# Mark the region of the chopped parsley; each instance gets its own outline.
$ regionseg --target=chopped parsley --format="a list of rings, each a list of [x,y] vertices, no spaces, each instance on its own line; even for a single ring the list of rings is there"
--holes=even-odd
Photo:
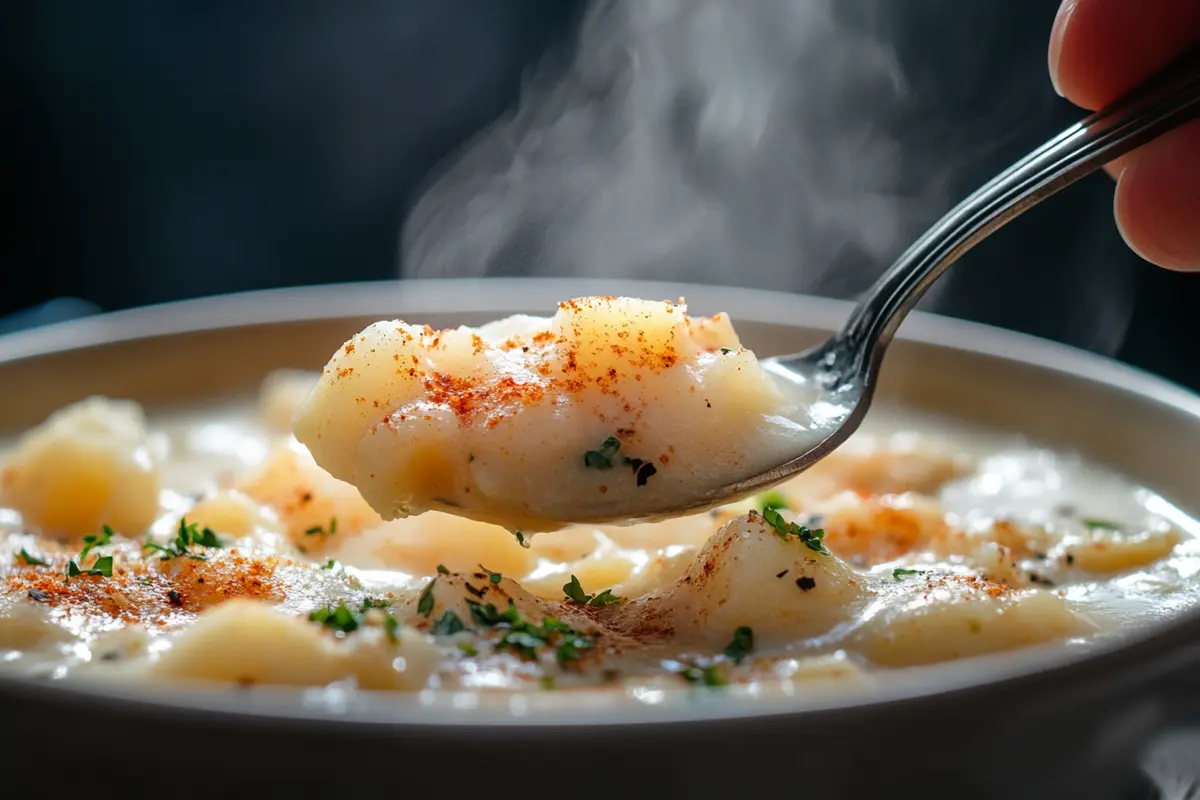
[[[80,554],[79,559],[81,562],[90,552],[94,548],[110,544],[114,531],[109,525],[102,525],[102,529],[100,534],[87,535],[83,536],[84,546]]]
[[[766,508],[761,512],[763,518],[774,530],[777,535],[786,542],[790,536],[796,536],[805,546],[814,551],[826,555],[831,554],[823,542],[826,532],[822,529],[811,529],[793,522],[787,522],[775,508]]]
[[[310,613],[308,619],[345,635],[353,632],[366,625],[366,614],[373,609],[389,607],[388,601],[366,598],[357,611],[340,602],[337,606],[317,609]],[[398,619],[390,613],[386,613],[383,619],[384,635],[393,643],[399,643],[399,632],[401,625]]]
[[[1119,524],[1109,520],[1090,518],[1086,518],[1079,521],[1090,531],[1099,530],[1107,530],[1119,533],[1122,529]]]
[[[471,615],[475,622],[486,627],[491,627],[506,623],[511,624],[521,619],[520,615],[515,606],[514,602],[510,599],[508,608],[503,612],[498,611],[495,605],[491,603],[484,604],[470,600],[466,600]]]
[[[399,633],[400,623],[393,615],[387,614],[384,619],[384,626],[385,634],[389,640],[394,644],[399,642]]]
[[[479,564],[480,569],[487,574],[489,581],[492,585],[498,585],[501,581],[503,577],[501,573],[492,571],[481,564]]]
[[[524,660],[535,660],[542,648],[554,646],[556,659],[561,665],[580,660],[580,651],[592,647],[594,643],[591,636],[574,631],[570,626],[553,617],[545,616],[539,626],[524,619],[510,598],[508,608],[501,613],[492,603],[483,604],[470,600],[466,601],[475,622],[486,627],[500,627],[507,628],[495,646],[498,651],[511,651]]]
[[[666,661],[662,663],[664,668],[677,674],[690,683],[708,686],[722,686],[728,683],[727,676],[718,664],[699,665],[682,663],[674,661]]]
[[[215,532],[208,527],[200,528],[197,523],[188,523],[185,517],[180,519],[179,527],[175,539],[167,546],[162,546],[147,539],[141,548],[159,552],[163,561],[178,557],[186,557],[193,560],[205,560],[207,555],[192,551],[192,547],[221,548],[223,544]]]
[[[923,570],[899,568],[897,568],[892,571],[892,577],[899,582],[904,576],[923,574]]]
[[[468,657],[474,657],[478,655],[478,651],[476,647],[469,642],[461,642],[456,646],[462,653]]]
[[[362,624],[361,616],[342,604],[335,607],[318,609],[310,613],[309,620],[331,628],[344,634],[348,634],[359,628]]]
[[[511,651],[515,653],[523,660],[536,660],[539,649],[549,645],[549,638],[538,635],[544,632],[535,626],[523,626],[521,629],[513,628],[506,632],[494,646],[497,651]]]
[[[444,564],[439,563],[436,568],[437,573],[441,575],[449,575],[450,571],[446,568]]]
[[[446,610],[442,616],[434,625],[432,629],[433,634],[438,635],[452,635],[467,630],[462,621],[453,610]]]
[[[734,350],[730,348],[726,347],[721,347],[720,350],[721,353],[726,355],[734,352]]]
[[[318,525],[306,529],[304,533],[307,536],[319,535],[324,538],[335,535],[337,531],[337,517],[332,517],[327,527]]]
[[[28,553],[23,547],[18,554],[18,558],[26,565],[31,566],[49,566],[49,562]]]
[[[518,530],[513,532],[514,537],[520,546],[527,549],[530,548],[530,545],[526,538],[521,530]]]
[[[327,570],[335,570],[341,567],[341,563],[333,559],[329,559],[322,567],[322,569]]]
[[[621,603],[624,599],[611,593],[611,589],[607,589],[595,595],[586,594],[576,576],[572,573],[570,582],[562,586],[567,599],[577,604],[595,607],[601,607]]]
[[[610,469],[613,465],[613,460],[620,448],[620,441],[614,436],[609,436],[598,449],[585,452],[583,459],[585,468]]]
[[[740,626],[735,630],[732,641],[724,650],[725,655],[736,663],[740,663],[754,648],[754,643],[753,632],[751,628],[746,626]]]
[[[113,557],[107,556],[97,557],[90,568],[81,567],[85,558],[93,549],[110,544],[114,532],[112,528],[103,524],[101,533],[83,536],[84,546],[77,559],[70,559],[67,564],[65,582],[69,582],[70,578],[82,576],[112,577]],[[22,550],[22,559],[28,555]]]
[[[755,497],[755,502],[761,512],[764,512],[769,509],[789,509],[787,500],[782,493],[775,491],[771,491]]]
[[[433,610],[435,602],[433,592],[433,588],[437,578],[435,577],[425,586],[418,599],[417,610],[420,615],[424,617],[429,617]]]
[[[561,664],[578,661],[580,657],[580,650],[592,647],[592,641],[590,637],[570,631],[559,642],[556,648],[556,660]]]
[[[69,559],[66,570],[66,580],[79,576],[98,576],[107,578],[112,576],[113,556],[104,556],[98,557],[91,567],[86,569],[80,567],[75,559]]]

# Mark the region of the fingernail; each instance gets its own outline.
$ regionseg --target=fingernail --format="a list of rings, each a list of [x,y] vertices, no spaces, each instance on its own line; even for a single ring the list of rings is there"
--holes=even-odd
[[[1048,67],[1053,88],[1060,97],[1066,97],[1059,86],[1058,77],[1058,69],[1061,56],[1063,36],[1068,21],[1075,8],[1076,0],[1063,0],[1056,15],[1050,36],[1048,54]]]

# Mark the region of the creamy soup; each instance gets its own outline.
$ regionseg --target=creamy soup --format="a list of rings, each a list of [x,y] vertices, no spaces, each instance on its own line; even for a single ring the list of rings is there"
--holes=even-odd
[[[561,690],[612,685],[630,692],[689,685],[877,682],[896,670],[1041,644],[1082,645],[1179,611],[1200,600],[1198,525],[1159,496],[1072,456],[1048,452],[1011,437],[878,407],[848,444],[812,469],[764,495],[702,514],[630,526],[580,526],[521,540],[503,527],[437,511],[388,520],[353,486],[328,473],[291,433],[291,418],[320,378],[290,371],[269,376],[257,401],[148,419],[135,403],[96,397],[61,410],[5,448],[0,474],[0,650],[6,669],[58,678],[82,672],[121,680],[310,686],[344,685],[371,690]]]

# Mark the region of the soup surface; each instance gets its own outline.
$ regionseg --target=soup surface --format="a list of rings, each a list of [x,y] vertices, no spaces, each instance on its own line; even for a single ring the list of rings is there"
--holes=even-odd
[[[356,687],[371,690],[562,690],[613,685],[630,693],[691,685],[873,683],[895,670],[1047,643],[1081,646],[1191,606],[1200,598],[1198,525],[1161,497],[1069,455],[1047,452],[1021,440],[879,406],[849,443],[812,469],[766,495],[699,515],[630,526],[580,526],[526,539],[496,525],[434,511],[385,522],[352,485],[333,478],[291,434],[291,418],[317,379],[315,374],[281,372],[268,377],[256,402],[184,411],[148,421],[133,402],[96,397],[59,411],[5,449],[0,471],[0,656],[8,669],[56,678],[83,673],[142,681]]]

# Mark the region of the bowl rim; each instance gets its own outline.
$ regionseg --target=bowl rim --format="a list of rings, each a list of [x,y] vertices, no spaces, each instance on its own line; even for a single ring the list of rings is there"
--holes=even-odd
[[[218,716],[228,721],[364,726],[374,729],[418,728],[448,735],[500,726],[514,730],[596,730],[627,725],[716,723],[794,715],[817,716],[866,707],[879,708],[1002,688],[1029,689],[1036,683],[1102,681],[1111,686],[1122,675],[1162,673],[1200,660],[1200,608],[1109,641],[1069,652],[1061,646],[1044,646],[889,673],[886,687],[863,693],[764,697],[750,690],[722,692],[670,691],[656,702],[600,704],[582,711],[576,702],[536,701],[550,693],[505,695],[504,701],[480,706],[460,701],[472,692],[352,693],[339,688],[256,687],[253,693],[179,685],[133,685],[80,677],[63,682],[0,674],[0,697],[10,694],[51,702],[92,705],[126,713]],[[655,298],[686,298],[690,307],[707,314],[722,310],[758,323],[836,330],[854,306],[847,301],[759,289],[627,279],[513,278],[439,279],[374,281],[272,289],[196,298],[101,314],[0,336],[0,365],[131,341],[225,329],[335,319],[388,318],[389,314],[535,313],[541,305],[550,314],[559,300],[599,294]],[[905,320],[896,339],[991,357],[1061,373],[1177,410],[1200,423],[1200,395],[1150,373],[1068,345],[987,325],[918,311]]]

